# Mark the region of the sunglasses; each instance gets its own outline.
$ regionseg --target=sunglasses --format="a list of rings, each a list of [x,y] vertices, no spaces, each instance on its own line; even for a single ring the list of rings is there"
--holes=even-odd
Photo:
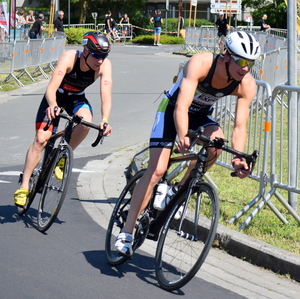
[[[90,54],[95,58],[99,60],[102,59],[103,61],[106,57],[107,59],[108,54],[102,54],[96,53],[89,51]]]
[[[256,61],[250,61],[233,55],[230,56],[234,59],[235,63],[236,63],[241,67],[249,66],[247,67],[250,69],[254,66],[255,62]]]

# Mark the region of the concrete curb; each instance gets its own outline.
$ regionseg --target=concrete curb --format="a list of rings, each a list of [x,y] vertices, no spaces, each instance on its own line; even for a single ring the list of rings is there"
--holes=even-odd
[[[113,209],[113,206],[126,183],[126,178],[128,171],[135,173],[140,167],[141,161],[144,161],[145,147],[145,143],[141,143],[120,150],[113,153],[103,160],[90,161],[83,170],[78,179],[77,190],[83,206],[93,219],[102,227],[106,228]],[[219,224],[216,238],[218,247],[226,250],[229,254],[250,262],[255,265],[265,268],[284,275],[290,275],[293,280],[300,281],[300,256],[291,253],[287,251],[273,246],[246,235],[223,226]],[[135,162],[131,163],[134,157]]]

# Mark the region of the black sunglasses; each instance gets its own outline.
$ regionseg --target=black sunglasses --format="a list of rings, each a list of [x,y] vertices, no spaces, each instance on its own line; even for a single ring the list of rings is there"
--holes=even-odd
[[[103,61],[106,57],[107,59],[108,54],[104,54],[96,53],[89,51],[90,54],[95,58],[99,60],[102,59]]]

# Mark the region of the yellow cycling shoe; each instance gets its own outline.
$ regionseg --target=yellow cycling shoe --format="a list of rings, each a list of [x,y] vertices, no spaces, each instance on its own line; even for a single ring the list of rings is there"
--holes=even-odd
[[[63,156],[58,162],[55,168],[55,175],[56,179],[61,180],[63,179],[64,168],[65,164],[65,159]]]
[[[27,200],[29,194],[29,190],[27,189],[21,188],[17,190],[16,191],[14,194],[14,203],[19,206],[24,206],[26,204],[26,200]]]

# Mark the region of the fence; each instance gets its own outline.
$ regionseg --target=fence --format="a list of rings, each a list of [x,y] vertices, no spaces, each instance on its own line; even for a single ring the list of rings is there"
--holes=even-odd
[[[298,116],[296,124],[291,117],[287,117],[291,112],[288,102],[287,91],[292,91],[297,93],[298,103],[298,112],[300,108],[300,88],[285,86],[277,86],[272,93],[270,85],[263,81],[256,80],[257,86],[257,94],[250,108],[250,116],[248,124],[248,138],[246,148],[246,152],[251,152],[255,149],[259,150],[260,154],[254,171],[250,178],[259,182],[258,194],[235,215],[229,219],[228,223],[232,223],[236,221],[253,207],[252,212],[239,227],[241,229],[245,228],[263,207],[267,205],[283,223],[288,224],[287,220],[271,201],[271,197],[274,195],[282,205],[295,219],[300,225],[300,218],[297,213],[280,193],[277,189],[281,189],[292,192],[300,193],[299,183],[299,169],[300,135],[299,128],[300,122]],[[232,124],[235,116],[235,109],[236,97],[232,96],[227,96],[218,101],[215,107],[214,114],[215,119],[219,122],[224,132],[225,138],[230,140],[233,128]],[[231,155],[224,153],[218,159],[217,164],[232,170],[231,161]],[[292,125],[296,130],[295,136],[290,136],[287,133]],[[290,163],[291,155],[295,153],[294,163]],[[287,147],[292,147],[290,153],[287,152]]]
[[[23,85],[19,78],[25,74],[33,81],[35,81],[32,76],[39,71],[46,79],[50,77],[45,73],[44,69],[49,68],[53,69],[53,65],[60,57],[64,51],[65,43],[65,36],[58,36],[53,38],[24,40],[15,40],[13,43],[5,42],[0,43],[0,74],[5,74],[9,75],[1,82],[3,83],[13,77],[21,87]],[[15,74],[16,70],[19,72],[17,76]],[[35,70],[28,71],[29,68]]]
[[[127,40],[131,40],[130,41],[135,37],[135,33],[133,31],[133,25],[131,24],[118,24],[116,28],[115,34],[116,36],[116,40],[118,40],[126,42]],[[105,31],[105,24],[103,23],[99,23],[98,25],[97,23],[96,29],[104,33]]]

